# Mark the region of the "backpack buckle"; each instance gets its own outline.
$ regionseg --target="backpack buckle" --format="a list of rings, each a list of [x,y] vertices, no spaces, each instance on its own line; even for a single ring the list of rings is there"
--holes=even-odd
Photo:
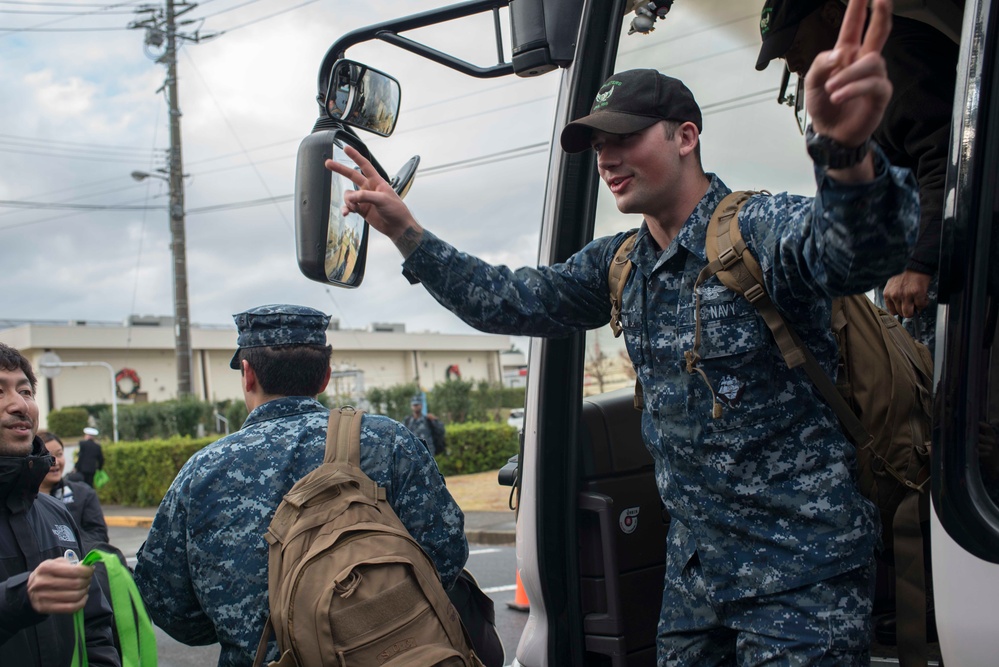
[[[741,259],[741,254],[736,251],[734,247],[727,248],[718,255],[718,260],[721,264],[723,269],[727,269],[732,265]]]
[[[744,292],[744,296],[749,302],[754,303],[765,295],[765,289],[759,284],[755,284]]]

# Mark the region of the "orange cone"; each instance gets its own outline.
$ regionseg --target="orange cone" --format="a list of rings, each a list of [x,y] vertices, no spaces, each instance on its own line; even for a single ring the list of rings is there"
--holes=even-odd
[[[511,602],[506,602],[509,608],[519,611],[529,611],[530,607],[528,598],[524,589],[520,575],[518,570],[516,573],[516,586],[515,599]]]

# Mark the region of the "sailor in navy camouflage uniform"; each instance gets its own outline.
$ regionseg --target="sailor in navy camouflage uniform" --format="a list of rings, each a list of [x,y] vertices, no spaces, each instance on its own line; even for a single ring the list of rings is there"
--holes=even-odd
[[[867,665],[869,647],[873,556],[880,535],[876,508],[855,490],[855,450],[804,372],[788,370],[755,307],[711,278],[701,286],[701,367],[724,407],[720,418],[712,418],[712,394],[700,376],[687,372],[684,355],[694,342],[695,279],[706,264],[704,230],[713,210],[730,189],[700,166],[701,111],[683,83],[652,70],[634,70],[613,75],[599,90],[591,114],[566,126],[560,140],[569,153],[594,148],[600,177],[609,187],[621,212],[645,216],[630,258],[634,264],[624,291],[622,317],[628,350],[644,391],[643,436],[655,462],[659,490],[671,517],[658,648],[659,665]],[[739,215],[740,230],[763,268],[767,292],[831,376],[835,373],[836,345],[829,331],[831,297],[867,291],[903,269],[918,227],[918,201],[913,175],[889,164],[869,139],[892,93],[880,52],[890,28],[890,4],[877,0],[865,36],[866,0],[851,0],[837,49],[819,57],[809,73],[805,100],[814,126],[817,193],[814,199],[786,194],[753,196]],[[539,269],[495,267],[459,252],[422,228],[391,188],[356,151],[347,151],[361,172],[328,160],[326,167],[353,180],[358,189],[345,194],[345,210],[357,212],[394,242],[406,258],[404,268],[444,305],[477,329],[500,333],[557,337],[607,324],[610,307],[607,269],[626,234],[595,240],[564,263]]]
[[[287,305],[261,306],[234,316],[239,331],[238,346],[230,367],[240,369],[249,414],[241,430],[202,449],[185,464],[164,498],[139,555],[134,577],[153,620],[171,636],[187,645],[221,644],[219,666],[250,666],[268,614],[266,529],[281,499],[294,483],[323,462],[329,410],[315,399],[329,380],[331,348],[325,344],[329,316],[310,308]],[[444,481],[426,447],[398,422],[382,416],[365,415],[362,421],[360,465],[366,474],[386,490],[388,501],[409,531],[434,561],[446,588],[451,586],[466,562],[468,551],[461,512],[444,485]],[[292,395],[281,382],[286,375],[307,377],[305,395]],[[268,659],[277,660],[276,643],[272,642]],[[269,366],[259,355],[270,355],[278,364]]]

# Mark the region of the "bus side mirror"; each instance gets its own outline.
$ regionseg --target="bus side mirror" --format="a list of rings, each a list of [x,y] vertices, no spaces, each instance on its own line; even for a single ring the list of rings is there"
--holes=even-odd
[[[356,213],[342,214],[344,192],[355,187],[352,181],[325,168],[325,160],[330,159],[357,168],[343,150],[349,144],[369,160],[382,177],[389,181],[400,196],[404,196],[412,184],[419,162],[418,155],[409,160],[391,180],[361,140],[344,128],[318,129],[304,139],[300,145],[297,158],[295,220],[297,260],[301,273],[311,280],[347,288],[359,287],[363,279],[369,230],[367,223]]]
[[[339,60],[333,67],[322,104],[328,117],[332,120],[385,137],[391,136],[398,118],[401,98],[401,89],[397,80],[389,75],[357,62],[348,60]]]

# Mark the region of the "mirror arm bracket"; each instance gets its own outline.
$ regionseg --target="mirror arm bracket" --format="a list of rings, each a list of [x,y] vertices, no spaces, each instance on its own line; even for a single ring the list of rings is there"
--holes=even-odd
[[[494,78],[514,74],[512,63],[501,63],[488,67],[481,67],[457,58],[393,32],[383,31],[376,35],[377,39],[393,45],[455,70],[463,74],[478,78]]]
[[[391,34],[400,39],[398,33],[473,15],[487,11],[495,11],[509,5],[510,0],[468,0],[468,1],[424,12],[351,31],[333,43],[327,51],[320,66],[317,87],[320,97],[325,96],[325,89],[334,65],[339,60],[345,57],[346,50],[352,46],[377,39],[392,43],[396,43],[386,37],[381,33]],[[452,56],[438,52],[412,40],[406,40],[410,45],[396,44],[400,47],[471,76],[482,78],[498,77],[513,73],[512,66],[499,65],[488,68],[482,68],[472,65]]]

